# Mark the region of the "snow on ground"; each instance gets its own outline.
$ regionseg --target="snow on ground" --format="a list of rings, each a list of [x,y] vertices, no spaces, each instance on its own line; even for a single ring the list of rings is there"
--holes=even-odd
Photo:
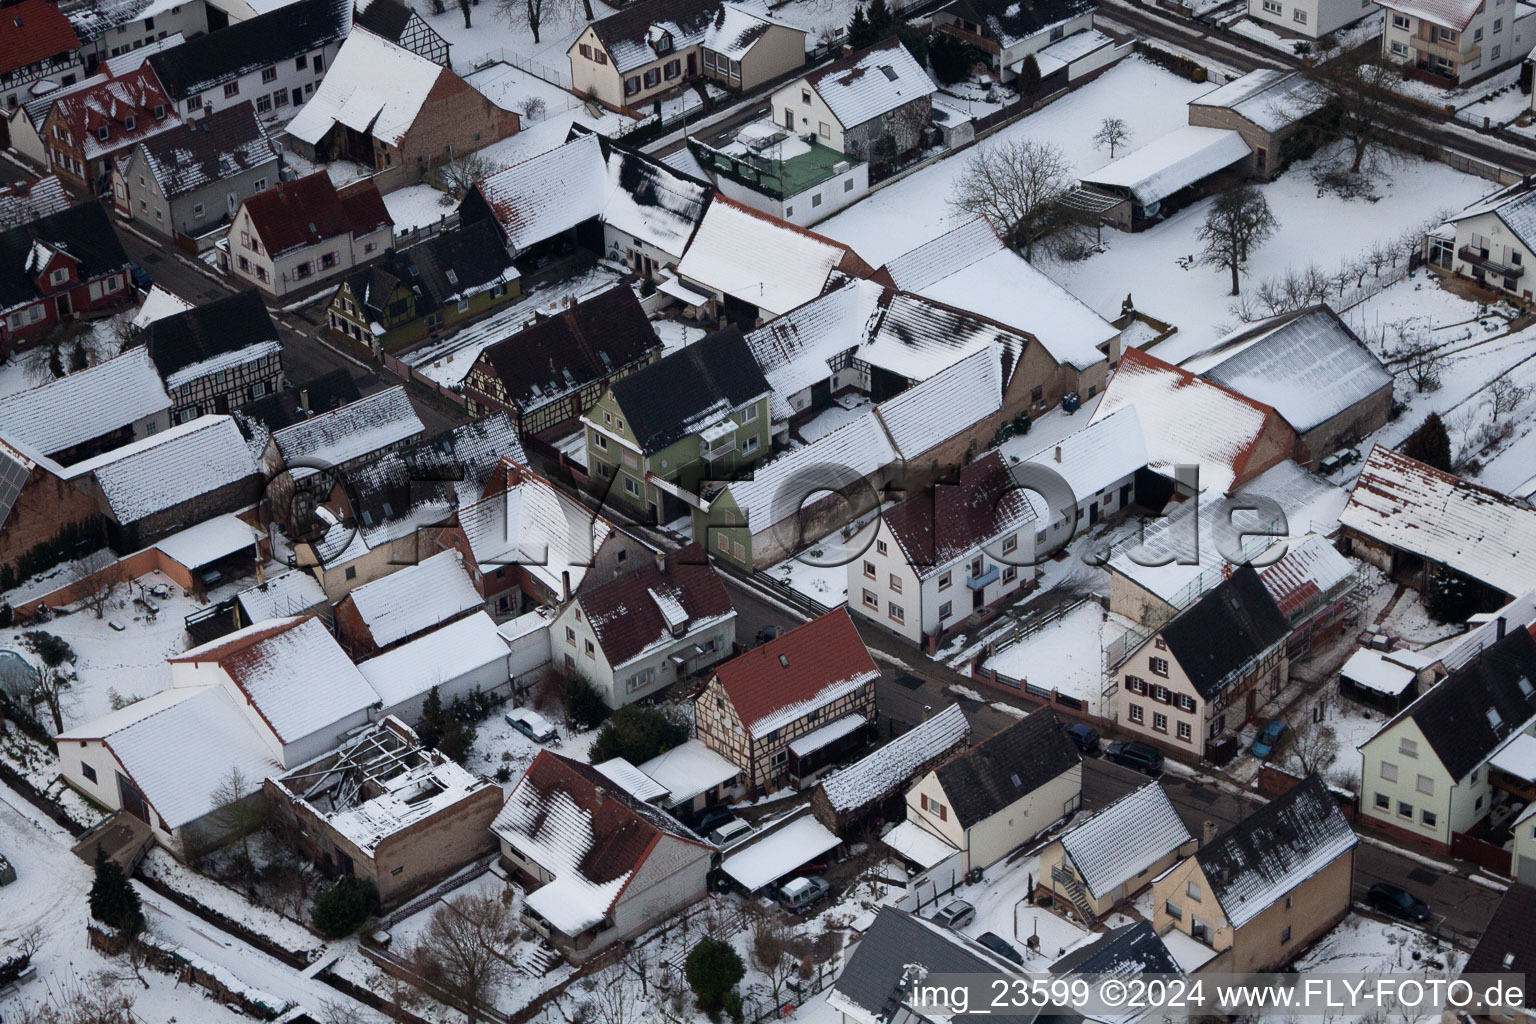
[[[1466,954],[1449,945],[1441,944],[1428,934],[1399,924],[1382,922],[1352,913],[1301,958],[1296,967],[1300,972],[1415,974],[1426,971],[1445,978],[1447,971],[1458,972],[1465,962]]]
[[[963,885],[938,902],[941,907],[953,899],[964,899],[978,909],[974,921],[963,929],[963,933],[973,938],[987,932],[991,932],[1012,943],[1024,958],[1026,971],[1043,972],[1064,954],[1095,937],[1075,923],[1057,915],[1049,909],[1027,903],[1030,883],[1039,879],[1039,864],[1036,856],[1025,856],[1010,865],[1002,863],[991,865],[980,883]],[[1038,935],[1038,949],[1031,949],[1028,939]]]
[[[652,326],[663,345],[663,355],[670,354],[702,338],[708,333],[704,328],[678,320],[652,320]]]
[[[1436,216],[1437,211],[1458,209],[1489,191],[1489,183],[1439,164],[1416,160],[1395,166],[1377,186],[1381,201],[1345,200],[1331,193],[1321,195],[1311,176],[1314,160],[1294,165],[1262,190],[1279,225],[1275,235],[1254,254],[1245,287],[1315,263],[1328,272]],[[1180,331],[1158,346],[1158,356],[1173,362],[1207,348],[1237,322],[1233,314],[1227,271],[1192,262],[1202,248],[1196,236],[1213,201],[1209,198],[1184,209],[1146,231],[1134,234],[1105,231],[1104,251],[1080,262],[1045,265],[1046,272],[1103,316],[1116,316],[1128,291],[1147,314],[1174,322]]]
[[[1052,689],[1087,702],[1097,708],[1103,688],[1102,652],[1107,638],[1117,637],[1126,629],[1125,623],[1110,623],[1108,612],[1091,600],[1075,608],[1063,617],[1024,637],[986,662],[984,667],[1041,688]]]
[[[508,63],[498,62],[481,68],[465,76],[465,81],[502,109],[517,112],[521,119],[521,127],[526,130],[537,124],[583,105],[581,100],[561,86]],[[536,100],[543,104],[543,109],[530,115],[526,109]]]
[[[1015,140],[1042,139],[1059,146],[1080,175],[1108,164],[1109,152],[1096,149],[1091,138],[1104,117],[1119,116],[1135,127],[1131,145],[1137,148],[1187,123],[1187,101],[1214,88],[1210,84],[1194,84],[1132,55],[1095,80],[978,144],[989,147]],[[951,210],[947,201],[972,152],[968,150],[933,165],[875,193],[816,227],[818,232],[851,245],[871,265],[878,266],[930,240],[970,218]],[[1124,279],[1109,315],[1117,315],[1126,290]],[[1102,313],[1108,307],[1089,300]]]
[[[395,232],[400,233],[437,224],[453,211],[457,205],[450,196],[428,184],[420,184],[399,189],[384,196],[384,202],[394,223]]]
[[[769,575],[799,592],[829,607],[836,607],[847,603],[847,565],[815,565],[792,557],[766,570]]]

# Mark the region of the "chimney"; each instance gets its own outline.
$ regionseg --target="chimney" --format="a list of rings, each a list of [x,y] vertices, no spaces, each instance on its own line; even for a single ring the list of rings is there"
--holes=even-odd
[[[256,575],[258,586],[265,588],[267,581],[264,563],[261,558],[256,558]]]
[[[653,557],[658,570],[665,573],[667,568],[666,561],[666,553],[662,550],[658,549],[653,552]]]
[[[1061,463],[1062,459],[1062,446],[1056,445],[1054,453],[1054,458],[1057,463]]]
[[[311,413],[308,389],[304,388],[299,390],[298,394],[300,407],[307,416]]]
[[[606,801],[606,790],[602,787],[594,787],[594,801],[596,805],[600,806]]]
[[[1217,834],[1217,829],[1214,821],[1207,819],[1203,822],[1201,848],[1203,848],[1213,842]]]
[[[1496,639],[1501,640],[1505,637],[1506,627],[1506,619],[1502,616],[1497,618],[1496,633]]]
[[[570,570],[562,570],[561,576],[562,588],[562,601],[566,601],[570,599],[571,594],[570,581]]]

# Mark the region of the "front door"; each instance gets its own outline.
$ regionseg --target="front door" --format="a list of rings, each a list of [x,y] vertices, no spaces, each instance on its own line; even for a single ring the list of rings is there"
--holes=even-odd
[[[143,821],[147,824],[151,823],[147,803],[137,788],[122,773],[117,773],[120,804],[123,810]]]
[[[784,127],[792,131],[795,129],[795,123],[794,112],[792,108],[786,108],[784,112]]]
[[[1090,525],[1096,524],[1099,520],[1099,503],[1097,501],[1090,503],[1089,517]]]
[[[973,591],[973,610],[980,610],[984,605],[984,598],[985,588],[981,587]]]
[[[690,52],[687,56],[687,76],[691,78],[695,77],[697,73],[696,68],[696,54]]]
[[[57,296],[56,301],[56,305],[58,317],[61,321],[69,319],[72,315],[72,305],[69,294],[65,293]]]
[[[1191,924],[1191,935],[1196,939],[1208,945],[1211,943],[1211,930],[1209,925],[1196,917],[1192,917]]]
[[[1121,487],[1120,494],[1120,504],[1122,507],[1129,504],[1134,486],[1133,484],[1126,484]]]

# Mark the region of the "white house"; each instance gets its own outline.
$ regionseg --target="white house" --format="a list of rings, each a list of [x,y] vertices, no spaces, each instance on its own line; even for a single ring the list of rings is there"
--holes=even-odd
[[[1274,27],[1284,34],[1314,39],[1328,35],[1352,24],[1369,15],[1378,8],[1373,0],[1248,0],[1247,14],[1254,20]]]
[[[979,610],[1015,597],[1025,583],[1033,580],[1038,525],[1037,512],[1027,492],[1018,487],[1000,453],[992,452],[960,468],[958,484],[939,484],[907,499],[881,516],[875,537],[862,556],[847,564],[849,609],[915,643],[927,643]]]
[[[1536,731],[1536,642],[1527,628],[1505,626],[1499,618],[1483,628],[1504,634],[1474,658],[1433,687],[1360,746],[1362,765],[1360,805],[1363,823],[1400,841],[1448,853],[1453,835],[1471,830],[1497,804],[1506,803],[1508,795],[1492,785],[1490,765],[1503,751]]]
[[[736,612],[730,598],[700,546],[691,545],[647,561],[640,560],[633,570],[596,585],[582,588],[557,617],[552,627],[551,649],[564,669],[586,679],[603,694],[608,705],[615,708],[653,694],[730,656],[734,649]]]
[[[1044,79],[1052,70],[1040,56],[1043,51],[1073,35],[1090,32],[1098,4],[1093,0],[955,0],[934,13],[934,26],[976,47],[989,57],[990,70],[1005,83],[1016,78],[1027,56],[1035,54]]]
[[[232,219],[227,248],[219,257],[233,275],[259,288],[268,296],[280,297],[336,277],[378,257],[393,244],[393,222],[376,185],[366,178],[337,190],[324,170],[292,181],[275,183],[275,187],[242,200]]]
[[[1382,56],[1395,63],[1406,65],[1435,84],[1452,87],[1486,76],[1506,65],[1525,58],[1531,49],[1534,8],[1517,0],[1377,0],[1386,11],[1386,20],[1381,38]]]
[[[852,53],[775,91],[770,98],[772,122],[802,136],[814,136],[816,142],[844,155],[873,162],[891,160],[916,148],[927,125],[932,95],[938,90],[924,69],[904,46],[893,36],[871,47]]]
[[[209,27],[206,0],[118,0],[109,3],[98,0],[67,0],[58,7],[69,19],[82,43],[82,54],[92,62],[122,55],[178,33],[186,40],[205,34]]]
[[[379,695],[384,714],[397,716],[408,724],[418,721],[428,693],[435,687],[444,705],[477,691],[489,696],[506,693],[510,679],[508,641],[501,635],[495,622],[482,610],[434,630],[357,665],[360,672]]]
[[[907,791],[907,820],[962,853],[962,871],[988,867],[1073,813],[1081,806],[1082,759],[1051,710],[1039,710],[925,774]]]
[[[1426,236],[1425,257],[1431,267],[1471,279],[1482,286],[1500,290],[1530,302],[1535,286],[1527,276],[1528,269],[1536,266],[1536,189],[1522,181],[1499,191],[1465,209]]]

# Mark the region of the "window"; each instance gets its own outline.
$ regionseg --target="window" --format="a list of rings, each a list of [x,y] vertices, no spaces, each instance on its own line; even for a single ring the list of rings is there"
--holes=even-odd
[[[1481,41],[1483,34],[1483,29],[1481,27],[1474,29],[1473,38],[1474,43]]]
[[[899,623],[904,623],[904,608],[894,603],[888,603],[888,614],[891,619]]]
[[[822,193],[818,192],[812,196],[811,203],[812,207],[816,208],[822,205],[823,197]]]
[[[1263,5],[1263,10],[1268,13],[1277,15],[1283,13],[1283,5],[1277,0],[1264,0]]]
[[[1167,688],[1160,685],[1154,685],[1152,689],[1152,695],[1154,699],[1160,703],[1166,704],[1171,703],[1171,692]]]
[[[898,594],[902,592],[902,579],[895,574],[889,574],[889,578],[888,582],[890,590]]]
[[[870,579],[877,579],[877,573],[876,568],[873,562],[865,560],[863,564],[863,572],[865,576]]]
[[[1303,10],[1298,8],[1293,11],[1293,21],[1300,24],[1307,24],[1307,13]]]
[[[944,602],[939,609],[939,618],[944,619],[950,617],[952,614],[952,602]]]
[[[303,70],[307,69],[308,63],[308,59],[307,55],[299,55],[295,61],[295,70]]]
[[[592,57],[592,48],[587,44],[584,43],[579,45],[579,51],[582,58],[590,60]]]
[[[1167,648],[1166,640],[1160,635],[1154,638],[1154,647],[1158,650],[1166,650]]]
[[[1196,902],[1201,902],[1202,898],[1200,885],[1197,881],[1191,880],[1187,883],[1186,892],[1187,897]]]
[[[758,435],[752,435],[746,439],[743,445],[743,454],[750,454],[756,451],[760,445],[760,439]]]
[[[188,97],[187,104],[187,110],[192,111],[201,109],[203,105],[202,97],[198,96]]]
[[[1190,723],[1180,721],[1177,725],[1177,735],[1178,739],[1184,742],[1192,742],[1192,731]]]
[[[263,69],[260,80],[264,83],[269,83],[275,81],[277,77],[277,70],[274,66]]]
[[[608,62],[608,58],[605,52],[601,50],[594,50],[594,56],[595,62],[600,65],[606,65]]]
[[[1168,720],[1165,714],[1154,712],[1153,721],[1153,730],[1165,733],[1168,731]]]
[[[878,554],[885,555],[888,553],[888,543],[882,539],[876,541],[876,548]]]
[[[193,215],[194,219],[201,219],[205,214],[205,209],[204,204],[198,203],[193,205]]]
[[[952,582],[952,576],[951,572],[945,572],[938,578],[938,589],[942,591],[949,588]]]
[[[97,131],[98,140],[107,141],[110,135],[110,128],[106,125],[101,125]]]
[[[1193,713],[1196,709],[1196,703],[1193,697],[1186,695],[1179,695],[1179,707],[1186,712]]]
[[[565,628],[566,641],[568,645],[574,646],[576,641],[576,636],[573,628],[568,626]]]
[[[1128,675],[1125,681],[1126,688],[1129,692],[1141,695],[1147,694],[1147,685],[1145,681],[1139,677]]]
[[[1410,21],[1407,15],[1400,14],[1392,14],[1392,24],[1394,28],[1406,30],[1410,28]]]
[[[681,73],[681,62],[678,60],[674,60],[667,63],[664,67],[664,77],[669,80],[679,77]]]
[[[1500,59],[1501,55],[1501,45],[1494,45],[1491,50],[1490,60],[1496,61]]]
[[[846,192],[851,192],[854,187],[854,180],[851,178],[847,178],[843,184],[843,190]]]
[[[267,179],[263,178],[255,179],[252,185],[253,194],[259,192],[264,191],[267,187]]]
[[[1043,386],[1036,385],[1032,388],[1031,395],[1031,402],[1037,404],[1043,401]]]
[[[1280,940],[1283,945],[1291,941],[1292,933],[1292,928],[1288,926],[1283,929]]]
[[[638,484],[633,478],[626,476],[624,479],[626,493],[627,492],[633,496],[639,496],[640,490]]]
[[[1052,28],[1050,32],[1050,40],[1054,42],[1063,39],[1065,35],[1065,25],[1057,25]]]
[[[1436,813],[1424,809],[1421,813],[1421,823],[1426,826],[1431,827],[1435,827],[1437,823],[1437,817]]]
[[[1396,782],[1398,778],[1397,766],[1393,763],[1382,761],[1380,768],[1380,777],[1384,780],[1390,782]]]
[[[743,424],[755,422],[759,415],[759,410],[756,404],[746,407],[742,411],[742,420]]]
[[[1391,806],[1391,801],[1388,795],[1381,793],[1376,793],[1374,800],[1375,808],[1382,810],[1390,810]]]
[[[1017,576],[1017,567],[1011,565],[1005,567],[1002,572],[1001,578],[1004,583],[1012,582]]]
[[[1169,667],[1167,659],[1152,656],[1149,660],[1149,669],[1154,674],[1166,678],[1169,674]]]
[[[225,84],[223,88],[223,97],[230,98],[238,95],[239,91],[239,83],[238,81]]]
[[[257,97],[255,106],[258,112],[267,112],[271,110],[271,98],[267,95],[262,95]]]
[[[314,72],[318,74],[324,70],[324,64],[323,55],[318,53],[312,57],[312,68]],[[306,93],[312,89],[312,85],[306,85]]]
[[[932,799],[925,794],[920,796],[920,804],[922,809],[927,812],[936,816],[941,820],[947,820],[947,809],[945,805]]]
[[[639,92],[641,87],[641,79],[637,76],[633,76],[625,79],[625,92],[626,96],[635,94]]]
[[[1391,53],[1395,56],[1402,57],[1406,57],[1409,51],[1407,46],[1401,42],[1393,41],[1390,45]]]
[[[69,270],[66,268],[52,270],[49,277],[50,284],[57,285],[66,282],[69,278]]]
[[[651,88],[660,83],[661,79],[661,74],[659,69],[652,68],[645,71],[643,76],[644,86],[647,88]]]
[[[872,591],[868,589],[863,589],[862,594],[862,599],[865,606],[877,611],[879,607],[879,601],[878,596]]]
[[[1417,743],[1413,740],[1404,738],[1400,740],[1399,753],[1410,758],[1417,758]]]
[[[589,639],[583,641],[583,650],[587,657],[591,658],[595,658],[595,645],[593,641]]]
[[[1432,778],[1424,775],[1418,775],[1416,781],[1416,790],[1420,793],[1427,795],[1433,795],[1434,791],[1434,783]]]
[[[346,567],[344,575],[347,580],[355,579],[357,571],[355,565]]]
[[[818,132],[821,137],[826,138],[830,138],[830,125],[826,122],[818,122]]]
[[[595,447],[601,450],[607,450],[608,446],[608,440],[605,435],[594,432],[592,436]]]
[[[812,103],[810,91],[802,89],[802,102],[806,105]]]
[[[1495,34],[1502,30],[1502,19],[1495,19],[1492,26],[1492,30]]]
[[[1129,721],[1139,724],[1143,722],[1143,710],[1140,705],[1132,704],[1128,708]]]
[[[136,125],[136,120],[133,116],[124,117],[124,126],[125,130],[130,132],[134,130]]]
[[[1012,535],[1005,539],[1002,546],[1002,550],[1005,554],[1010,553],[1016,550],[1018,545],[1018,540],[1017,535]]]
[[[1182,908],[1178,905],[1171,901],[1165,901],[1165,911],[1167,915],[1175,920],[1182,920],[1183,915]]]
[[[1398,806],[1398,815],[1407,818],[1412,818],[1414,810],[1414,806],[1406,802],[1399,801]]]
[[[92,783],[98,782],[98,777],[94,768],[88,764],[82,763],[81,768],[83,776]]]
[[[320,263],[322,268],[332,268],[336,266],[338,261],[338,254],[335,252],[329,252],[322,255]]]

